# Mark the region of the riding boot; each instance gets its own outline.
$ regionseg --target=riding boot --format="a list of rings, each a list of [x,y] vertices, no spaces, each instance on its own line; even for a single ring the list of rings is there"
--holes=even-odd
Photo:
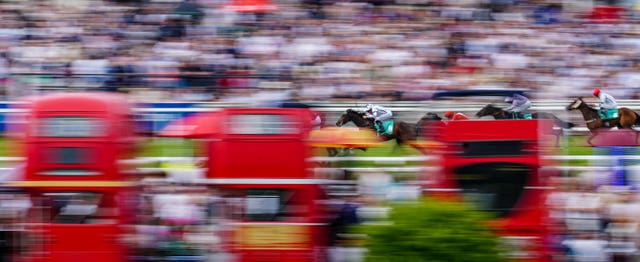
[[[383,126],[381,121],[377,120],[375,122],[375,126],[377,130],[378,133],[380,134],[384,133],[384,131]]]

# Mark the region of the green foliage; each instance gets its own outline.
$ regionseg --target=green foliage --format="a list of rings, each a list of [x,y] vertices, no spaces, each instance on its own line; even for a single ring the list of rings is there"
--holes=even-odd
[[[387,262],[400,261],[404,262],[409,261],[451,262],[458,261],[480,262],[485,261],[504,261],[500,254],[499,239],[489,228],[487,222],[490,218],[489,214],[471,210],[464,203],[440,202],[430,199],[425,199],[419,202],[394,204],[390,217],[391,225],[366,225],[357,227],[353,230],[369,235],[365,245],[369,252],[366,261]]]
[[[167,157],[191,157],[196,156],[197,152],[195,147],[198,142],[203,143],[200,141],[195,141],[190,139],[172,138],[149,138],[141,144],[141,152],[139,152],[139,157],[156,157],[160,156]]]

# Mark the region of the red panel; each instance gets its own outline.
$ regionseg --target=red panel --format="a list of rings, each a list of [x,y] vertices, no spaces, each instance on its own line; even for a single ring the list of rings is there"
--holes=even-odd
[[[542,166],[538,142],[546,135],[550,134],[552,125],[551,121],[525,120],[471,120],[467,121],[451,121],[447,124],[427,125],[424,136],[444,144],[433,152],[436,158],[428,164],[441,168],[434,172],[424,174],[434,195],[439,196],[453,197],[453,199],[461,199],[457,193],[458,186],[453,173],[459,168],[465,166],[486,163],[510,163],[526,165],[531,167],[534,173],[529,176],[525,187],[513,210],[505,217],[492,222],[497,232],[505,236],[535,236],[541,239],[549,232],[546,227],[548,223],[545,202],[546,195],[544,174],[539,171]],[[517,155],[507,156],[463,156],[463,142],[479,142],[482,141],[529,141],[523,144],[526,150]],[[548,251],[541,247],[534,251],[543,254]]]
[[[39,233],[38,238],[45,241],[46,245],[31,248],[41,248],[44,253],[38,253],[42,255],[31,254],[25,257],[25,261],[46,261],[50,262],[63,261],[102,261],[106,262],[117,261],[126,261],[126,249],[121,243],[121,230],[120,225],[76,225],[54,224],[47,224],[41,226],[38,231],[33,231],[33,233]]]
[[[314,116],[313,112],[307,109],[272,108],[223,109],[220,113],[220,132],[214,136],[208,144],[208,167],[207,178],[216,179],[224,178],[235,179],[273,179],[274,183],[266,184],[242,183],[230,184],[220,184],[216,186],[241,192],[248,189],[286,189],[296,193],[286,204],[305,208],[288,215],[286,221],[259,223],[253,223],[237,226],[236,230],[229,236],[228,243],[230,250],[238,255],[239,261],[319,261],[317,251],[326,232],[325,228],[316,224],[321,216],[319,208],[314,201],[321,198],[321,189],[315,184],[288,184],[284,182],[278,185],[279,179],[303,179],[312,178],[311,165],[307,160],[311,155],[312,149],[306,141],[311,128],[310,123]],[[238,129],[240,123],[231,123],[243,115],[281,115],[288,123],[287,130],[278,135],[278,129],[272,133],[267,130],[259,135],[260,131],[243,133],[243,129]],[[246,130],[260,130],[261,125],[246,124]]]
[[[44,112],[48,111],[61,112],[65,111],[98,112],[108,112],[126,114],[129,110],[127,99],[124,95],[109,93],[61,93],[32,98],[32,107],[35,112]]]
[[[118,153],[115,148],[117,144],[106,142],[101,143],[83,142],[78,141],[72,142],[57,141],[59,142],[39,143],[31,143],[27,144],[26,149],[27,155],[26,180],[67,180],[71,181],[84,180],[118,180],[122,179],[116,164]],[[100,173],[99,175],[83,176],[60,176],[44,175],[45,172],[66,169],[81,169]],[[68,159],[69,163],[65,164],[59,163],[65,161],[64,157],[59,152],[66,149],[77,150],[79,155],[76,160]],[[78,163],[71,163],[75,160]]]
[[[255,142],[256,141],[238,140],[233,141],[225,140],[217,143],[215,147],[211,148],[213,153],[211,162],[210,171],[211,178],[306,178],[308,175],[306,159],[310,153],[307,146],[298,141],[280,141],[276,140]]]
[[[471,120],[467,121],[451,121],[446,126],[442,127],[440,139],[442,142],[453,141],[466,141],[489,140],[538,140],[539,132],[543,132],[542,126],[549,126],[548,121],[528,120]]]
[[[123,225],[132,222],[133,215],[131,211],[135,204],[129,201],[135,197],[131,188],[94,188],[90,187],[76,188],[66,188],[44,187],[42,188],[30,188],[34,202],[41,209],[33,209],[28,221],[23,221],[32,242],[16,261],[45,261],[49,262],[62,261],[125,261],[132,250],[123,243],[126,229]],[[77,192],[78,191],[101,194],[100,208],[116,208],[117,212],[109,214],[101,213],[87,220],[96,219],[94,224],[72,224],[52,223],[55,214],[48,212],[55,208],[51,199],[42,198],[45,193]],[[103,219],[103,223],[97,224]]]
[[[26,135],[24,140],[26,159],[26,180],[67,180],[71,181],[88,180],[122,180],[117,160],[131,157],[135,142],[133,121],[131,107],[125,96],[116,94],[90,93],[67,93],[36,97],[29,100],[29,112],[26,118],[29,126],[23,129]],[[42,123],[39,119],[57,117],[83,117],[101,120],[104,130],[104,136],[94,137],[41,137],[34,133]],[[88,176],[60,176],[40,175],[44,171],[60,171],[63,170],[88,170],[100,173],[100,175]],[[68,154],[54,153],[63,151]]]
[[[311,111],[306,109],[283,109],[273,108],[255,109],[227,109],[222,112],[221,123],[223,127],[222,132],[213,139],[208,145],[209,163],[207,177],[212,178],[307,178],[311,177],[310,166],[306,159],[311,156],[311,149],[305,139],[310,131]],[[295,133],[279,134],[234,134],[230,132],[235,128],[228,123],[232,117],[239,115],[281,115],[286,117],[288,121],[295,122]]]

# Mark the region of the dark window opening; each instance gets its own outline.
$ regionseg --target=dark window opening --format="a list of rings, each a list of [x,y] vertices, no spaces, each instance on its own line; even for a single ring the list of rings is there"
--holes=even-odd
[[[91,164],[95,162],[95,158],[93,150],[89,148],[76,148],[66,147],[64,148],[50,148],[45,151],[45,157],[46,163],[51,164],[67,164],[71,165],[86,164]]]
[[[496,156],[517,156],[522,155],[526,152],[522,149],[525,141],[515,140],[511,140],[507,141],[482,141],[462,142],[462,155],[466,157],[473,157]]]
[[[475,205],[475,207],[481,210],[494,212],[501,217],[506,216],[515,206],[521,197],[529,177],[533,170],[530,166],[513,163],[496,162],[492,163],[486,163],[464,166],[455,170],[455,177],[466,201]]]
[[[34,204],[30,218],[36,222],[67,224],[91,224],[114,223],[119,212],[118,212],[113,199],[100,193],[92,192],[70,192],[47,192],[33,199]]]
[[[285,191],[276,189],[249,189],[245,200],[246,208],[246,218],[250,221],[273,221],[284,212],[285,197],[286,197]]]

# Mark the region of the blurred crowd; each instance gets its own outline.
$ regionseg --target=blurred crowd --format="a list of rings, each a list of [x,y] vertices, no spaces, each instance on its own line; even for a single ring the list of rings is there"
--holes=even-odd
[[[216,101],[236,101],[252,97],[256,100],[278,98],[288,95],[282,90],[296,90],[299,97],[311,100],[333,100],[366,98],[370,100],[426,100],[434,90],[475,88],[525,88],[534,90],[533,95],[543,98],[555,98],[567,95],[587,95],[594,86],[606,89],[619,98],[634,98],[637,92],[640,40],[634,1],[471,0],[380,0],[362,1],[309,0],[299,1],[283,0],[270,2],[262,0],[108,1],[77,0],[73,1],[8,1],[0,4],[0,83],[5,97],[10,99],[35,93],[82,89],[99,89],[128,92],[143,100]]]
[[[551,241],[562,256],[557,258],[558,261],[636,261],[640,258],[639,251],[640,237],[637,230],[640,225],[638,213],[640,205],[640,199],[635,189],[627,186],[620,186],[600,185],[597,177],[587,175],[568,178],[560,178],[554,179],[555,189],[548,199],[548,205],[555,222],[556,237]]]

